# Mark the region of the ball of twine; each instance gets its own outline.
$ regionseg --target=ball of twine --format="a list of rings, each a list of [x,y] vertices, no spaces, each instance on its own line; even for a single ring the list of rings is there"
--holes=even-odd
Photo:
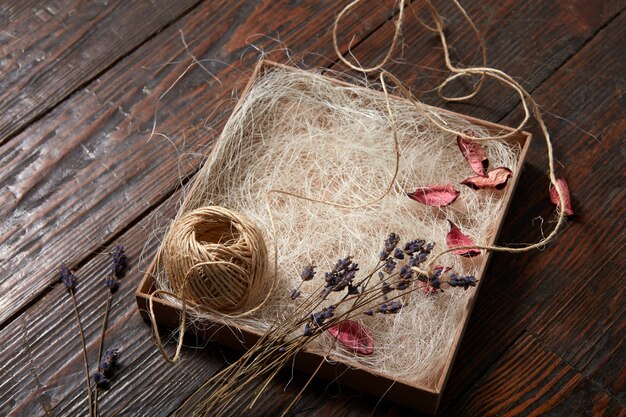
[[[222,207],[210,206],[196,209],[185,214],[175,221],[163,241],[163,268],[168,278],[171,290],[188,303],[197,307],[224,313],[238,313],[254,307],[254,303],[261,301],[265,290],[264,280],[267,270],[268,258],[267,249],[261,231],[246,217]]]

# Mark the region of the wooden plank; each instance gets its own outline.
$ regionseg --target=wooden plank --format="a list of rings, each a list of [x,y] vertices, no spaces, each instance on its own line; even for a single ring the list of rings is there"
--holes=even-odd
[[[10,1],[3,0],[0,4],[2,27],[0,34],[0,74],[0,144],[4,143],[17,132],[53,107],[81,86],[193,7],[200,0],[187,0],[172,2],[165,0],[125,2],[97,2],[81,0],[41,1]]]
[[[489,352],[490,344],[498,341],[509,336],[506,343],[510,343],[518,333],[515,331],[508,331],[507,326],[517,329],[520,328],[518,323],[515,322],[519,319],[523,320],[526,318],[532,318],[533,307],[535,309],[539,309],[547,296],[543,294],[537,295],[538,288],[542,285],[552,286],[552,284],[544,279],[542,283],[538,283],[536,287],[530,288],[527,292],[522,289],[529,284],[529,277],[534,276],[528,271],[523,269],[528,266],[529,258],[535,263],[534,257],[528,258],[527,257],[526,262],[516,262],[517,257],[504,256],[506,257],[501,257],[499,261],[494,258],[494,264],[503,264],[497,276],[493,276],[493,279],[485,283],[493,282],[491,295],[488,296],[484,291],[478,304],[472,322],[479,319],[476,315],[480,307],[486,299],[489,300],[493,297],[502,296],[497,302],[489,303],[489,307],[484,310],[485,312],[480,320],[480,324],[483,328],[479,335],[480,337],[476,338],[474,346],[475,346],[477,351],[486,350]],[[344,398],[340,397],[338,400],[329,399],[327,394],[325,392],[326,385],[322,383],[312,386],[310,390],[308,390],[301,404],[303,408],[298,408],[299,411],[303,411],[305,415],[308,411],[306,406],[311,400],[310,404],[320,404],[322,409],[327,410],[337,409],[337,413],[333,413],[333,415],[360,415],[369,414],[375,405],[376,401],[372,399],[364,398],[360,395],[352,393],[348,391],[347,395],[355,394],[355,398]],[[62,378],[51,379],[48,388],[54,388],[52,384],[63,383],[67,380],[71,380],[75,387],[71,395],[76,395],[76,400],[69,401],[77,404],[77,405],[68,407],[65,413],[69,415],[73,411],[85,405],[81,401],[81,395],[80,383],[82,376],[80,369],[81,364],[80,353],[77,345],[71,349],[75,349],[75,353],[73,355],[73,359],[69,360],[71,367],[67,374],[64,373]],[[580,382],[569,391],[556,391],[557,393],[569,393],[569,399],[575,395],[585,397],[585,404],[591,403],[585,395],[586,388],[597,389],[594,384],[586,386],[584,382]],[[467,356],[468,360],[459,362],[463,367],[475,361],[481,362],[484,366],[485,362],[489,364],[493,363],[493,358],[486,354],[483,355]],[[376,409],[376,415],[402,415],[402,409],[387,408],[391,406],[383,404],[381,409],[380,407]],[[606,408],[610,411],[620,410],[614,407],[609,399],[607,400],[606,394],[601,392],[597,395],[599,399],[596,402],[600,410],[604,400],[606,404],[610,404]],[[282,388],[281,384],[277,383],[276,385],[273,385],[271,392],[276,394],[276,396],[270,397],[269,401],[273,401],[277,402],[281,401],[285,401],[284,397],[279,396]],[[147,393],[135,407],[139,407],[142,405],[146,406],[151,401],[157,401],[159,397],[158,393],[154,395]],[[525,188],[529,190],[526,197],[531,197],[529,201],[534,202],[537,198],[532,192],[534,182],[529,180],[528,182],[520,184],[520,188]],[[78,230],[89,222],[80,219],[67,230],[72,230],[75,234],[79,234]],[[28,310],[27,314],[31,314],[32,322],[40,316],[35,315],[37,310],[42,311],[46,311],[44,306],[39,310],[39,303]],[[53,271],[55,264],[48,267],[41,265],[47,259],[54,263],[56,262],[56,258],[50,258],[42,257],[41,263],[37,263],[37,267],[48,268],[48,271]],[[120,192],[114,189],[112,193],[118,200],[122,200],[120,206],[122,211],[128,209],[127,203],[123,201],[123,199],[119,198]],[[154,364],[157,368],[154,369],[154,375],[158,375],[158,370],[167,369],[167,366],[161,362],[155,360]],[[122,391],[118,391],[111,391],[111,398],[115,395],[122,401],[128,399]],[[511,280],[520,279],[522,276],[522,281],[519,285],[516,291],[511,291]],[[16,346],[16,339],[8,338],[2,340],[2,346],[5,347],[5,343],[13,344],[9,346]],[[126,240],[126,234],[120,238],[120,242],[127,244],[129,247],[135,244],[133,240]],[[532,171],[533,167],[531,165],[531,178],[537,178],[543,175],[543,171],[539,172],[537,170]],[[543,206],[547,204],[547,199],[544,198],[545,201],[541,202],[537,202],[535,208]],[[501,352],[505,350],[501,344],[497,349],[491,350],[491,352]],[[510,230],[510,237],[515,237],[520,230]],[[330,406],[326,409],[323,408],[324,400],[328,401],[334,406]],[[77,236],[78,242],[78,247],[81,248],[85,246],[84,242],[81,245],[81,236]],[[549,266],[553,261],[550,255],[546,256],[551,259],[546,259],[545,263]],[[199,358],[197,363],[201,365],[203,361],[211,361],[211,359]],[[151,253],[153,253],[154,248],[149,248],[145,255],[149,257]],[[465,340],[471,343],[473,339],[470,332]],[[527,202],[524,198],[520,199],[517,199],[521,206]],[[568,376],[569,380],[579,381],[579,377]],[[80,269],[83,274],[91,264],[91,263]],[[533,209],[529,208],[525,208],[524,214],[527,215]],[[147,226],[147,233],[154,230],[154,226]],[[97,322],[93,320],[91,322],[91,327],[97,327]],[[560,394],[555,397],[550,395],[550,398],[557,398],[557,402],[561,400]],[[55,338],[48,338],[47,336],[42,340],[50,342]],[[146,120],[150,120],[148,116],[144,121],[144,125],[151,126]],[[105,260],[100,260],[102,268],[97,270],[103,270]],[[42,302],[49,299],[53,295],[49,295],[39,302]],[[567,404],[570,399],[564,400],[559,404]],[[152,200],[151,205],[158,204],[158,200]],[[96,216],[96,221],[102,221],[98,219],[106,218],[101,216]],[[57,258],[63,257],[62,251],[59,251]],[[123,226],[120,226],[112,230],[123,230]],[[111,163],[116,163],[117,158],[111,158]],[[494,316],[487,314],[491,312],[492,313],[496,312],[499,315]],[[499,318],[505,319],[503,324],[499,323]],[[97,244],[104,240],[100,240],[92,246],[97,248]],[[470,410],[475,408],[475,405],[467,406]],[[521,228],[529,224],[528,221],[518,228]],[[17,324],[11,324],[6,329],[12,328]],[[559,257],[558,253],[552,252],[554,257]],[[98,187],[92,186],[91,191],[93,192]],[[541,265],[536,270],[531,271],[534,273],[540,270]],[[32,378],[36,380],[32,375],[23,377],[26,378]],[[512,264],[515,269],[512,274],[511,269],[510,270]],[[124,296],[123,299],[125,300],[133,296]],[[106,153],[100,150],[100,157]],[[153,349],[147,341],[147,348]],[[133,355],[140,355],[138,350],[136,354],[133,350]],[[523,215],[519,215],[514,218],[523,218]],[[513,315],[507,316],[506,311],[508,311]],[[522,301],[518,299],[517,295],[521,295]],[[472,368],[473,365],[469,365],[470,369],[477,369],[476,367]],[[60,397],[54,397],[58,402],[58,398],[62,398],[63,393]],[[504,330],[504,336],[498,331]],[[560,411],[558,403],[555,409]],[[608,412],[604,415],[616,415]],[[542,259],[544,256],[538,256],[537,259]],[[98,209],[97,207],[94,211],[97,215]],[[517,312],[517,308],[521,308],[521,312]],[[71,332],[71,324],[67,324]],[[321,411],[316,415],[324,415]],[[114,213],[116,211],[111,209],[110,213]],[[489,286],[485,285],[484,289],[486,290]],[[540,297],[534,301],[533,297]],[[501,309],[505,311],[503,313],[499,313]],[[91,342],[91,349],[93,349],[93,342]],[[571,375],[571,373],[567,371],[566,375]],[[170,170],[173,165],[167,166]],[[85,210],[84,213],[93,213]],[[102,236],[97,234],[93,233],[94,236]],[[90,214],[82,214],[85,216],[92,215]],[[463,356],[463,350],[460,357],[461,359]],[[181,401],[177,396],[176,401]],[[159,160],[153,158],[153,162]],[[96,332],[92,328],[91,333]],[[181,393],[181,399],[185,394]],[[378,414],[379,411],[386,414]],[[558,94],[555,99],[555,100],[559,98]],[[119,141],[124,140],[119,138],[117,140]],[[175,379],[176,375],[170,378]],[[51,281],[54,277],[49,277]],[[485,381],[489,381],[491,379],[485,379]],[[479,386],[483,386],[482,381]],[[136,384],[136,386],[141,386],[141,384]],[[387,410],[394,410],[397,412],[389,411]],[[162,176],[161,181],[165,180]],[[110,145],[111,142],[105,142]],[[557,284],[556,286],[557,290],[559,288]],[[124,377],[122,373],[120,378]],[[453,381],[456,379],[453,375]],[[77,102],[78,105],[83,103]],[[110,82],[110,78],[106,80]],[[575,131],[573,127],[571,131]],[[94,168],[93,164],[90,168]],[[84,180],[81,184],[85,184]],[[77,200],[75,201],[79,202],[82,200]],[[515,261],[513,263],[511,257]],[[86,272],[89,276],[90,272]],[[48,317],[56,317],[51,315]],[[527,321],[521,323],[529,323]],[[139,325],[136,329],[140,329]],[[145,325],[143,329],[147,329]],[[84,412],[84,408],[80,409]],[[28,340],[31,340],[31,335]],[[41,412],[37,409],[40,415]],[[14,332],[13,335],[18,334]],[[52,395],[55,393],[51,391]],[[168,399],[172,397],[165,397]],[[126,215],[124,212],[122,215]],[[131,255],[134,257],[137,255]],[[27,318],[29,316],[23,316]],[[18,392],[16,395],[20,395]],[[21,368],[25,369],[29,368]],[[275,408],[267,408],[271,409]]]
[[[562,358],[547,350],[532,335],[525,333],[488,372],[480,379],[475,390],[445,415],[452,416],[464,415],[497,416],[543,416],[547,415],[560,416],[568,415],[575,416],[583,415],[606,416],[622,416],[626,414],[626,409],[599,387],[588,380],[570,366]]]
[[[0,325],[55,280],[51,272],[64,256],[75,265],[170,194],[179,185],[179,181],[197,170],[215,135],[212,127],[218,128],[234,103],[230,97],[234,88],[246,82],[249,72],[259,55],[249,44],[250,36],[263,33],[281,38],[297,51],[315,50],[318,63],[333,55],[329,30],[340,4],[320,8],[318,1],[301,2],[290,0],[266,2],[206,2],[189,14],[176,25],[161,33],[53,110],[43,119],[30,126],[0,151],[0,217],[4,219],[0,227]],[[387,11],[365,7],[366,14],[346,20],[346,31],[355,33],[358,39],[366,35],[362,27],[375,27],[387,18]],[[190,54],[204,61],[203,67],[190,72],[158,104],[158,132],[169,137],[156,136],[147,142],[154,120],[157,100],[185,71],[192,61]],[[262,37],[255,45],[260,49],[276,48],[276,42]],[[189,46],[189,54],[182,45],[180,28]],[[204,126],[208,117],[211,128]]]
[[[133,400],[125,410],[126,415],[162,415],[171,413],[194,388],[224,363],[218,348],[199,349],[190,353],[176,366],[165,364],[153,343],[149,326],[140,318],[134,298],[138,278],[145,265],[142,250],[153,254],[158,244],[158,239],[146,239],[156,225],[173,216],[178,194],[163,205],[158,216],[152,216],[135,225],[115,243],[125,245],[130,268],[113,299],[105,347],[114,347],[120,350],[121,368],[112,383],[111,391],[101,394],[101,410],[108,415],[128,401]],[[0,416],[74,415],[87,415],[87,406],[82,354],[71,302],[65,287],[57,285],[34,307],[27,311],[0,332],[0,363],[2,363],[0,383]],[[86,338],[92,374],[95,370],[103,309],[108,292],[103,280],[110,271],[110,255],[104,250],[77,272],[78,282],[76,295]],[[188,346],[203,346],[190,337],[187,341]]]
[[[575,194],[575,203],[583,214],[598,207],[609,213],[619,211],[619,168],[613,170],[605,180],[611,185],[610,197],[602,200],[605,178],[593,175],[600,165],[591,161],[578,169],[578,155],[591,155],[593,139],[588,138],[571,123],[601,134],[613,138],[597,161],[606,160],[606,166],[619,166],[620,153],[616,139],[623,130],[619,122],[619,89],[607,88],[607,84],[619,83],[623,69],[624,44],[618,45],[623,6],[600,9],[594,1],[580,1],[570,8],[559,2],[505,2],[467,4],[468,11],[483,32],[491,64],[511,74],[532,91],[547,80],[554,88],[537,96],[539,102],[558,114],[567,115],[568,121],[549,119],[554,134],[558,161],[570,167],[565,172],[574,190],[581,189],[591,199],[583,204]],[[603,226],[598,229],[598,220],[585,226],[578,223],[567,226],[562,239],[540,254],[535,252],[521,255],[495,254],[475,308],[444,399],[444,407],[454,403],[493,362],[524,330],[548,300],[569,286],[573,275],[586,282],[582,271],[593,271],[607,259],[590,262],[586,254],[604,250],[603,242],[608,238],[614,251],[624,242],[615,229],[609,232],[612,217],[602,219]],[[533,219],[540,215],[550,220],[552,206],[545,191],[547,187],[545,149],[542,141],[536,140],[499,242],[532,242],[540,239],[540,223]],[[438,47],[438,39],[413,23],[404,27],[404,59],[389,64],[387,68],[411,85],[417,97],[429,103],[443,104],[434,94],[424,94],[444,78],[439,72],[443,65],[440,53],[425,53],[427,48]],[[519,114],[511,111],[517,103],[516,97],[486,84],[485,93],[470,105],[452,105],[453,110],[513,125],[519,121]],[[454,24],[462,20],[449,6],[442,6],[442,13],[449,17],[448,37],[454,48],[453,57],[467,63],[478,62],[473,34],[469,29],[460,29]],[[380,60],[392,33],[393,25],[386,25],[354,49],[354,53],[365,64]],[[581,95],[578,91],[592,73],[603,74]],[[567,103],[570,96],[578,97],[577,108],[560,109],[556,104]],[[574,53],[584,45],[586,68],[581,68]],[[562,274],[560,269],[574,257],[578,260],[568,268],[570,275]],[[580,240],[587,242],[585,253],[576,248]],[[607,24],[598,39],[589,40]],[[418,14],[422,5],[411,5]],[[624,378],[612,376],[616,384]],[[609,342],[607,348],[609,353],[613,345]],[[562,70],[558,68],[566,62],[567,66]]]
[[[618,101],[611,98],[617,93],[607,81],[623,75],[623,46],[618,43],[625,16],[619,16],[569,62],[543,84],[536,92],[536,99],[553,113],[566,97],[578,97],[567,110],[567,120],[550,119],[557,158],[566,168],[563,172],[567,177],[574,195],[574,203],[580,216],[577,222],[567,225],[561,237],[538,256],[532,253],[510,256],[505,254],[494,257],[489,279],[485,284],[459,355],[473,360],[459,362],[453,374],[451,391],[466,391],[472,375],[478,374],[506,349],[522,330],[529,327],[542,341],[546,336],[549,348],[562,355],[578,370],[598,381],[613,395],[623,390],[624,383],[623,352],[623,292],[613,284],[623,276],[615,269],[606,278],[607,286],[596,286],[591,283],[599,270],[609,274],[612,253],[619,253],[625,241],[614,221],[623,216],[624,198],[621,174],[620,138],[623,127],[622,111]],[[512,210],[511,228],[503,233],[502,241],[533,240],[531,213],[540,213],[548,218],[545,171],[531,165],[542,164],[544,159],[540,141],[535,141],[529,154],[530,165],[522,179],[515,200],[521,210]],[[599,136],[597,141],[576,127],[585,126]],[[577,302],[583,310],[575,317],[571,316]],[[608,79],[601,75],[595,80],[591,73],[606,74]],[[596,293],[586,300],[587,290]],[[558,324],[567,317],[566,324]],[[594,213],[607,213],[598,217]]]
[[[461,350],[449,390],[444,400],[448,408],[454,405],[459,396],[515,341],[533,319],[549,297],[561,291],[567,284],[567,276],[544,274],[542,270],[556,270],[561,266],[553,260],[566,256],[572,249],[552,246],[539,256],[535,253],[520,256],[500,255],[494,258],[495,270],[487,283],[491,283],[489,293],[483,293],[472,318],[472,324]],[[576,410],[572,416],[587,410],[588,404],[599,415],[617,415],[624,412],[621,406],[612,396],[611,391],[598,386],[570,367],[562,359],[557,358],[576,384],[570,389],[557,388],[551,395],[538,397],[548,405],[539,411],[524,408],[523,413],[529,414],[545,412],[547,408],[554,407],[554,415],[564,414],[564,410]],[[537,183],[543,181],[542,190],[546,190],[545,169],[536,167],[541,166],[542,149],[535,149],[534,162],[528,165],[528,179],[519,186],[527,191],[516,198],[519,209],[511,221],[504,241],[531,240],[536,239],[536,232],[527,232],[537,211],[550,218],[551,206],[545,193],[536,193]],[[336,408],[346,415],[370,414],[375,404],[359,396],[350,399],[350,393],[345,396],[341,396],[326,409],[318,415]],[[306,414],[313,412],[306,405],[311,404],[316,411],[323,406],[319,405],[318,396],[323,398],[326,385],[313,385],[307,391],[297,410]],[[542,68],[543,79],[536,75],[537,68],[532,65],[518,69],[537,77],[533,89],[552,74],[561,63],[568,60],[573,51],[560,55],[560,60]],[[507,114],[516,102],[512,95],[505,109],[492,102],[490,106],[474,109],[478,114],[499,118]],[[534,16],[539,24],[540,9],[530,6],[531,16],[517,15],[513,20],[526,30],[530,30],[527,24]],[[567,31],[556,33],[553,26],[544,29],[537,27],[538,36],[550,36],[565,43],[569,42]],[[589,20],[588,10],[582,10],[576,18],[565,16],[566,12],[558,7],[566,22],[577,28],[584,27],[580,21]],[[573,43],[582,47],[601,25],[612,19],[614,15],[607,15],[595,28],[586,28],[586,38],[576,38]],[[559,125],[555,132],[559,135],[571,135],[577,129],[566,122]],[[268,412],[276,411],[282,398],[269,395],[262,400],[269,401]],[[490,38],[488,33],[487,40],[491,43],[490,50],[498,49],[498,42],[505,42],[501,49],[515,51],[515,47],[507,47],[506,40]],[[384,414],[389,406],[392,410],[390,415],[400,415],[407,412],[384,403],[377,410]],[[377,50],[368,44],[380,35],[378,31],[355,50]],[[556,85],[552,100],[557,103],[561,97],[562,85]],[[615,114],[615,107],[599,106],[598,111]],[[560,144],[557,148],[558,157],[567,152],[567,144]],[[600,55],[604,50],[599,42],[584,49],[593,48]],[[482,415],[483,409],[477,410],[470,407],[466,415]],[[614,34],[621,23],[611,22],[610,29]],[[513,407],[507,415],[515,415],[523,410]],[[462,415],[456,407],[445,415]],[[474,397],[474,389],[463,398],[465,402]],[[529,272],[529,263],[537,263],[537,259],[542,260]],[[488,404],[492,397],[475,400]],[[598,104],[592,101],[590,105],[604,104],[605,98],[600,98]],[[598,183],[589,186],[602,189],[600,177]],[[613,149],[613,159],[619,158],[620,153]],[[607,123],[609,130],[616,128],[614,123]],[[572,120],[584,120],[578,113]],[[615,166],[615,160],[607,162],[607,166]],[[613,247],[617,249],[620,245],[619,238]],[[547,353],[547,357],[556,358],[555,354]],[[587,171],[578,178],[586,179]],[[482,380],[475,388],[483,387]],[[614,55],[620,57],[618,48]],[[503,51],[503,63],[507,57]],[[596,202],[588,202],[590,208]],[[575,82],[570,88],[577,88]],[[578,227],[575,223],[570,229]],[[504,389],[515,390],[509,386]],[[564,384],[563,379],[557,384]],[[591,251],[600,247],[594,246]]]
[[[597,0],[578,0],[574,3],[561,1],[541,2],[521,2],[513,0],[500,1],[466,2],[463,5],[483,35],[488,56],[488,65],[511,74],[531,92],[573,55],[603,27],[620,13],[624,5],[599,8]],[[513,110],[518,102],[517,95],[491,81],[486,81],[484,92],[468,103],[447,103],[441,100],[433,89],[449,75],[446,70],[438,36],[422,28],[414,19],[415,14],[429,22],[428,13],[422,2],[413,2],[406,14],[406,22],[403,28],[403,47],[396,59],[385,67],[399,77],[412,91],[417,98],[429,104],[450,108],[455,111],[491,121],[497,122]],[[464,22],[463,17],[451,2],[436,2],[441,14],[445,17],[446,33],[454,63],[458,65],[481,65],[478,43],[472,30]],[[395,28],[393,24],[386,24],[352,51],[364,66],[379,62],[386,53]],[[463,95],[456,87],[468,92],[468,82],[451,84],[449,91],[456,95]],[[517,117],[513,123],[520,122]]]
[[[558,263],[554,262],[543,273],[552,274],[549,285],[561,284],[544,303],[529,328],[548,347],[565,358],[571,365],[585,374],[605,383],[612,392],[624,394],[626,371],[622,363],[617,369],[611,365],[618,358],[626,359],[626,354],[623,340],[626,335],[626,309],[624,291],[620,284],[624,276],[624,257],[622,249],[626,241],[617,220],[623,218],[625,213],[626,192],[623,187],[624,181],[622,142],[626,130],[621,93],[616,86],[623,83],[626,66],[623,57],[626,52],[622,29],[626,23],[626,15],[622,14],[606,28],[550,80],[536,92],[537,98],[550,111],[556,112],[556,104],[564,102],[560,97],[567,97],[567,118],[582,127],[591,127],[595,139],[575,128],[566,120],[555,121],[556,152],[572,189],[580,220],[567,230],[558,243]]]

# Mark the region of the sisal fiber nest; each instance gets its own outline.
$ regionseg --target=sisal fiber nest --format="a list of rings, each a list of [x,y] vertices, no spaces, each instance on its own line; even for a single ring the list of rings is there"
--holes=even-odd
[[[415,106],[408,101],[395,98],[388,99],[371,85],[355,86],[334,82],[313,72],[276,68],[260,74],[237,106],[203,167],[187,190],[175,223],[181,223],[190,215],[209,206],[222,206],[242,214],[259,228],[259,241],[264,240],[271,263],[269,273],[259,282],[253,279],[236,284],[237,296],[219,294],[226,288],[213,272],[224,266],[195,255],[177,268],[177,278],[172,280],[171,267],[162,255],[155,268],[157,288],[175,293],[183,289],[199,304],[215,300],[211,311],[190,306],[191,317],[248,327],[263,332],[294,312],[296,303],[289,297],[290,289],[298,287],[303,266],[314,261],[323,275],[340,258],[352,254],[364,273],[373,269],[378,259],[382,242],[391,231],[399,234],[404,241],[418,238],[435,243],[436,250],[445,249],[450,219],[478,244],[485,244],[493,234],[504,203],[503,192],[496,190],[472,190],[459,183],[474,174],[458,149],[455,136],[432,123],[432,118],[457,131],[471,130],[476,137],[489,137],[489,131],[465,119],[429,106]],[[363,317],[362,322],[370,330],[375,341],[375,353],[364,359],[343,350],[333,350],[332,358],[346,362],[358,362],[400,380],[434,386],[440,376],[472,291],[448,291],[433,297],[416,290],[405,298],[405,307],[398,314],[381,317]],[[408,198],[406,192],[436,184],[454,184],[462,192],[454,204],[444,208],[427,207]],[[493,166],[515,168],[519,153],[517,145],[501,141],[488,141],[483,146]],[[187,240],[209,252],[204,246],[236,241],[241,232],[231,235],[228,227],[224,237],[197,229],[185,225]],[[484,256],[467,259],[449,253],[440,262],[460,274],[477,274]],[[255,304],[253,313],[226,320],[214,311],[224,307],[250,311]],[[245,285],[254,292],[264,284],[265,303],[250,299],[243,303]],[[161,250],[175,254],[182,244],[168,234]],[[303,298],[313,293],[320,282],[307,282],[302,288]],[[334,343],[330,337],[312,348],[326,349]],[[179,306],[181,301],[164,293],[164,298]],[[397,134],[399,158],[394,149],[394,130]],[[239,258],[233,255],[233,265],[241,266]],[[310,200],[325,201],[336,205],[320,204]],[[276,284],[270,294],[270,281]],[[389,117],[388,104],[394,116]],[[186,279],[195,283],[184,285]]]

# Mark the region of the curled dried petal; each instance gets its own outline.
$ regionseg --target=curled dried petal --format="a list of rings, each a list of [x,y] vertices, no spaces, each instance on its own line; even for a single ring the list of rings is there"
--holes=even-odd
[[[460,183],[468,186],[473,189],[494,188],[498,190],[504,189],[512,175],[512,171],[505,167],[499,167],[489,172],[487,176],[478,176],[470,177]]]
[[[452,221],[448,220],[451,228],[449,232],[446,237],[446,242],[449,248],[452,248],[458,246],[474,246],[475,244],[471,239],[461,232],[461,231]],[[471,257],[479,255],[481,253],[479,249],[460,249],[453,252],[456,254],[465,257]]]
[[[571,202],[571,197],[568,186],[564,178],[560,177],[557,180],[557,184],[563,195],[565,206],[564,212],[567,217],[571,218],[575,216],[575,212],[573,210]],[[555,187],[551,183],[550,188],[550,198],[553,204],[560,208],[561,204],[560,203],[559,195]]]
[[[457,138],[457,144],[467,162],[468,162],[473,171],[482,176],[485,176],[489,165],[489,161],[484,150],[478,142],[469,140],[465,137],[459,135]]]
[[[370,355],[374,352],[373,345],[373,340],[369,331],[362,325],[355,321],[349,320],[344,320],[333,326],[328,329],[328,332],[340,342],[344,346],[349,350],[360,355]]]
[[[460,193],[450,184],[444,185],[437,185],[429,187],[422,187],[418,188],[412,193],[407,193],[407,196],[412,199],[428,206],[443,207],[453,203],[456,200]]]

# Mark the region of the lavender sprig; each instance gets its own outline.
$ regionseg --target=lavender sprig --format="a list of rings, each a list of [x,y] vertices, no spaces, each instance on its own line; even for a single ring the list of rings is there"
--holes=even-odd
[[[64,284],[70,295],[77,324],[79,331],[82,346],[84,365],[87,388],[88,396],[87,395],[89,410],[89,416],[93,417],[94,414],[91,391],[91,386],[89,376],[89,370],[85,340],[83,329],[80,318],[75,297],[75,291],[77,283],[77,280],[73,272],[67,268],[63,261],[60,265],[60,281]]]
[[[124,249],[124,246],[116,245],[113,250],[109,253],[111,257],[111,273],[105,279],[105,285],[109,290],[104,308],[104,312],[99,343],[98,358],[99,365],[97,371],[93,376],[95,384],[95,409],[97,414],[98,389],[108,389],[113,370],[117,364],[117,350],[107,350],[103,357],[102,352],[104,347],[104,343],[112,296],[119,288],[119,279],[125,275],[127,264],[127,260]]]

